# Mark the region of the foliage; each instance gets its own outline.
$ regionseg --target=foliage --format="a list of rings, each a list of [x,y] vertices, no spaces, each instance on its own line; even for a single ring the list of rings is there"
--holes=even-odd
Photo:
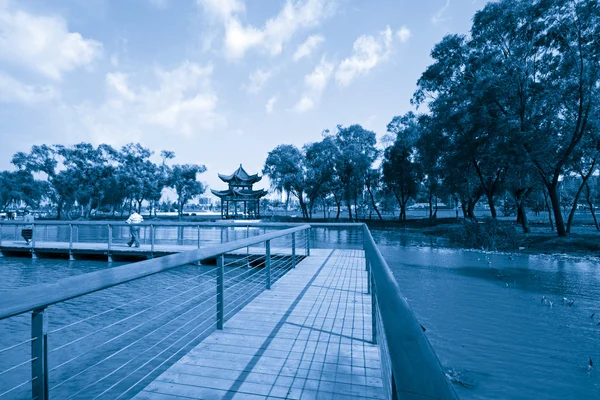
[[[494,251],[500,250],[511,251],[516,250],[522,245],[522,241],[517,232],[514,224],[500,221],[492,218],[487,218],[482,221],[464,220],[460,228],[453,231],[449,239],[463,247]]]

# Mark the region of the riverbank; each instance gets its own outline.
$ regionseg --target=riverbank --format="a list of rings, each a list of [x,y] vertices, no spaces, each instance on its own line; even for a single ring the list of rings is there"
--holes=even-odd
[[[547,224],[532,224],[530,233],[525,234],[520,231],[520,226],[516,226],[515,240],[518,244],[518,252],[528,254],[565,254],[578,257],[600,257],[600,234],[594,226],[582,225],[572,227],[571,233],[566,237],[558,237],[555,232],[550,230]],[[450,219],[443,219],[432,221],[425,219],[420,220],[398,221],[371,221],[367,222],[370,229],[391,230],[401,230],[407,233],[420,234],[444,239],[453,247],[461,247],[458,243],[452,242],[462,228],[462,220]]]

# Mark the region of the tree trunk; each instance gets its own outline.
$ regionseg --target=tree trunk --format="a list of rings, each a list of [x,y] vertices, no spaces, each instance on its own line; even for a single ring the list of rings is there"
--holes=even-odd
[[[570,233],[572,222],[577,208],[579,197],[582,191],[584,186],[587,185],[588,180],[591,176],[594,170],[598,155],[595,156],[589,170],[585,175],[582,173],[580,174],[582,178],[582,182],[575,195],[572,208],[567,220],[566,233]]]
[[[591,191],[588,183],[585,184],[586,188],[586,199],[587,203],[590,208],[590,211],[594,221],[595,226],[598,232],[599,230],[600,232],[600,227],[597,220],[595,212],[595,207],[592,201],[591,200]]]
[[[518,208],[518,213],[520,216],[520,222],[524,233],[530,233],[531,229],[529,228],[525,206],[525,201],[521,201],[521,202]]]
[[[348,213],[350,222],[354,221],[353,220],[352,212],[351,208],[351,200],[349,195],[347,195],[346,198],[347,205],[348,209]]]
[[[323,208],[323,216],[324,220],[327,220],[326,209],[326,201],[325,197],[322,198]]]
[[[553,211],[555,222],[556,231],[559,237],[565,237],[567,234],[562,214],[561,212],[560,201],[556,183],[547,186],[548,194],[549,195]]]
[[[436,195],[435,198],[435,206],[434,213],[432,218],[435,219],[437,218],[438,206],[438,199]]]
[[[366,186],[366,187],[371,199],[372,206],[376,213],[377,213],[379,220],[383,220],[382,216],[380,212],[377,207],[374,197],[369,185]]]
[[[552,216],[552,211],[550,206],[548,202],[548,195],[545,189],[543,189],[543,193],[545,204],[545,206],[548,212],[549,218],[549,224],[552,231],[554,231],[554,224]]]
[[[494,197],[493,194],[489,193],[486,193],[486,196],[488,200],[489,208],[490,206],[490,211],[492,218],[496,219],[497,215],[495,207]]]
[[[358,222],[359,220],[358,208],[357,203],[357,195],[355,195],[354,198],[354,213],[355,221]]]
[[[432,219],[433,217],[433,196],[430,191],[428,198],[429,200],[429,219]]]

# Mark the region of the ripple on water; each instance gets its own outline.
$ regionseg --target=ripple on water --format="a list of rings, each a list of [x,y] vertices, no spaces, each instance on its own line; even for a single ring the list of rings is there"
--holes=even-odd
[[[462,399],[600,399],[600,377],[598,371],[587,374],[588,357],[600,361],[600,315],[590,318],[592,313],[600,314],[600,264],[595,260],[572,257],[528,256],[433,247],[414,238],[395,239],[403,233],[373,231],[374,237],[394,274],[404,295],[421,323],[427,328],[426,334]],[[574,301],[572,307],[561,301],[564,296]]]

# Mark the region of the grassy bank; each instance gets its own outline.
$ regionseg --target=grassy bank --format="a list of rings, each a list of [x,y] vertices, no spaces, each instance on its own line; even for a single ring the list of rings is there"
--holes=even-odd
[[[514,248],[499,248],[494,250],[515,251],[531,254],[567,254],[577,256],[600,256],[600,234],[594,226],[582,225],[572,227],[572,232],[566,237],[558,237],[555,232],[550,230],[547,224],[533,224],[531,228],[532,232],[528,234],[521,233],[520,226],[514,224]],[[395,221],[375,221],[366,223],[373,229],[401,229],[405,231],[434,236],[448,239],[456,245],[461,245],[455,241],[463,229],[463,220],[449,219],[443,219],[431,221],[423,219],[421,220],[410,220],[405,222]],[[507,221],[501,223],[509,225],[513,224]]]

